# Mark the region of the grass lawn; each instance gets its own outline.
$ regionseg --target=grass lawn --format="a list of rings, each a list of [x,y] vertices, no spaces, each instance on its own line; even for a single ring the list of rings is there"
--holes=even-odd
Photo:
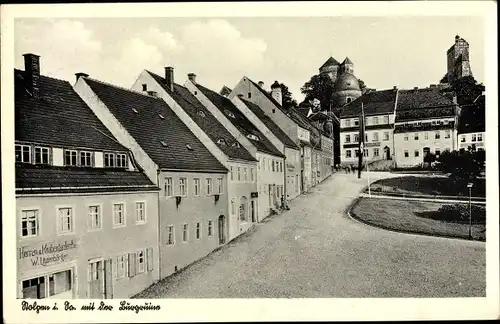
[[[402,177],[390,178],[379,180],[371,184],[371,188],[372,192],[383,193],[394,193],[410,195],[414,194],[427,195],[458,196],[468,197],[468,188],[466,187],[459,188],[451,179],[444,177],[429,177],[403,176]],[[477,179],[475,187],[472,190],[472,197],[485,197],[485,179]]]
[[[388,229],[402,232],[461,238],[468,238],[468,224],[448,222],[420,216],[430,212],[435,215],[438,209],[444,205],[442,203],[411,201],[389,199],[361,198],[354,206],[351,210],[351,216],[368,224]],[[474,240],[485,241],[484,224],[472,224],[472,236]]]

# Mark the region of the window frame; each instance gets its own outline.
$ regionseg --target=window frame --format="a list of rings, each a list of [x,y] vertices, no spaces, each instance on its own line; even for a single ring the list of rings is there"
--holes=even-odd
[[[112,152],[103,152],[103,167],[106,168],[116,168],[116,153]],[[106,165],[106,161],[112,161],[113,163],[113,165]],[[108,156],[112,157],[112,159],[106,159],[107,155]]]
[[[141,225],[147,223],[146,205],[146,201],[142,200],[140,201],[136,201],[135,204],[136,223],[136,224]],[[138,219],[138,210],[139,212],[138,205],[141,204],[142,204],[142,209],[143,219],[141,220]]]
[[[209,196],[213,194],[212,189],[213,189],[212,186],[212,178],[205,178],[206,182],[205,180],[206,186],[206,192],[205,190],[206,196]]]
[[[197,221],[195,227],[195,239],[197,240],[201,240],[202,236],[202,223],[201,221]]]
[[[36,206],[37,207],[25,207],[20,210],[20,220],[21,224],[19,228],[20,228],[19,238],[22,240],[32,239],[33,238],[41,236],[41,212],[42,214],[40,207]],[[23,228],[22,224],[23,220],[23,214],[24,212],[28,212],[30,211],[36,211],[36,234],[34,235],[29,235],[23,236]],[[26,221],[28,226],[29,223],[28,217]],[[27,225],[27,231],[29,228]]]
[[[64,149],[64,166],[73,166],[71,167],[79,166],[78,159],[79,155],[78,153],[79,151],[75,149]],[[71,153],[75,153],[75,164],[68,164],[67,161],[67,153],[70,153],[70,159],[72,159]]]
[[[193,196],[197,197],[200,196],[200,192],[201,186],[200,178],[193,178]]]
[[[146,249],[139,249],[136,253],[136,254],[137,274],[141,274],[146,272],[147,266],[146,264],[147,260],[147,254]],[[141,264],[140,259],[141,259],[140,255],[142,252],[142,272],[141,269]]]
[[[103,219],[102,214],[103,208],[103,204],[99,203],[89,203],[91,204],[86,204],[87,218],[87,228],[89,232],[101,231],[103,228]],[[90,209],[93,207],[98,207],[98,211],[97,215],[99,220],[99,227],[93,227],[95,219],[92,217]]]
[[[76,210],[75,206],[71,205],[59,205],[54,207],[56,208],[57,219],[56,224],[57,222],[57,234],[60,236],[68,235],[72,235],[75,234],[75,218],[76,220],[75,212]],[[71,229],[67,231],[62,231],[62,225],[61,212],[60,214],[61,209],[67,209],[71,210]]]
[[[175,245],[175,226],[171,224],[167,225],[167,238],[166,245],[171,246]]]
[[[126,206],[124,202],[122,201],[120,202],[113,202],[112,205],[112,216],[113,216],[112,220],[113,228],[119,228],[126,227]],[[123,219],[123,223],[116,223],[116,211],[115,206],[118,206],[116,205],[121,205],[122,207],[122,211],[121,209]]]
[[[128,267],[129,269],[128,262],[129,262],[128,257],[128,253],[124,253],[126,254],[121,254],[116,256],[116,264],[115,279],[118,280],[126,278],[128,278],[129,273],[128,272]],[[121,276],[119,276],[119,270],[120,268],[118,266],[120,263],[123,264],[123,275]],[[121,260],[118,258],[122,258],[122,262],[118,261]]]
[[[14,152],[16,155],[16,148],[19,147],[21,151],[20,157],[21,155],[21,159],[20,161],[16,161],[16,163],[26,163],[31,164],[33,160],[33,155],[32,157],[33,152],[32,145],[25,144],[15,143],[15,152]],[[29,157],[28,160],[30,161],[24,161],[24,152],[23,148],[24,148],[26,147],[28,148],[28,152],[27,152]]]
[[[115,167],[118,168],[128,168],[128,155],[125,153],[116,153],[115,156]],[[121,161],[121,157],[123,157],[124,165],[118,165],[120,164],[117,162]],[[119,163],[121,164],[121,162]]]
[[[179,177],[178,181],[179,183],[179,196],[183,197],[187,197],[188,193],[187,181],[187,177]]]
[[[213,236],[213,220],[208,220],[207,227],[207,237],[209,237],[209,238]]]
[[[81,150],[79,151],[78,152],[78,158],[79,166],[82,167],[93,167],[94,165],[94,152],[85,150]],[[86,153],[90,154],[89,159],[90,164],[89,165],[85,164],[82,163],[82,154],[88,154]]]
[[[172,177],[165,177],[164,180],[165,181],[164,184],[165,197],[173,197],[174,195],[174,182]],[[167,189],[169,185],[170,186],[170,193],[169,195]]]
[[[189,241],[189,224],[187,223],[183,223],[182,226],[182,242],[184,243],[188,243]]]
[[[35,145],[33,151],[33,164],[40,165],[51,165],[52,163],[52,148],[50,147]],[[37,162],[37,149],[41,149],[40,156],[43,157],[43,150],[46,150],[47,154],[47,163],[39,162]]]

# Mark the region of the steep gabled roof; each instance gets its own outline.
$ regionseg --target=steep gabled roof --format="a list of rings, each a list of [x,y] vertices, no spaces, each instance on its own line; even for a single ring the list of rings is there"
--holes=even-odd
[[[85,81],[129,133],[154,162],[162,169],[227,172],[226,168],[219,162],[162,99],[149,96],[133,91],[125,89],[91,79],[85,77]]]
[[[327,66],[335,65],[339,65],[339,62],[332,57],[331,57],[319,68],[321,69]]]
[[[241,159],[249,161],[257,161],[230,133],[210,112],[201,102],[184,87],[174,83],[174,91],[171,91],[167,85],[164,78],[154,73],[147,71],[155,80],[183,109],[190,117],[225,154],[230,158]],[[224,144],[218,144],[219,140],[223,140]]]
[[[342,107],[341,118],[352,117],[358,117],[361,113],[361,107],[363,103],[364,114],[369,115],[386,114],[393,113],[395,108],[395,103],[397,94],[396,90],[391,89],[391,90],[374,91],[366,93],[359,97],[355,100]]]
[[[63,147],[76,147],[103,150],[129,151],[120,144],[73,89],[69,82],[40,75],[39,83],[40,95],[38,99],[33,97],[26,92],[25,71],[15,70],[15,140],[20,141],[34,142]]]
[[[266,126],[285,146],[295,149],[300,149],[297,145],[281,129],[270,117],[266,115],[264,111],[257,105],[244,99],[240,99]]]
[[[128,149],[121,145],[73,89],[69,82],[40,75],[39,81],[40,97],[35,98],[27,92],[25,71],[15,70],[15,140],[55,147],[118,152],[128,153]],[[147,190],[159,190],[147,177],[143,172],[126,170],[119,168],[93,168],[32,165],[24,163],[16,163],[16,192],[21,194],[26,192],[33,193],[62,192],[105,192]]]
[[[301,127],[309,130],[312,126],[308,121],[303,118],[301,118],[300,114],[292,108],[291,108],[287,111],[273,98],[271,94],[270,94],[259,86],[255,82],[248,78],[247,78],[268,100],[285,114],[297,124]]]
[[[396,114],[396,122],[415,119],[419,119],[437,117],[453,116],[455,113],[455,103],[440,93],[439,89],[435,88],[420,88],[422,89],[404,90],[399,90]]]
[[[228,98],[224,97],[209,89],[197,83],[196,86],[223,114],[227,116],[227,111],[231,112],[235,118],[228,116],[227,118],[243,135],[247,137],[252,144],[260,151],[266,153],[277,156],[284,157],[284,155],[271,143],[267,137],[258,130],[247,118]],[[251,135],[257,136],[259,140],[251,139]]]
[[[353,64],[353,63],[347,56],[342,63],[343,65],[348,64]]]

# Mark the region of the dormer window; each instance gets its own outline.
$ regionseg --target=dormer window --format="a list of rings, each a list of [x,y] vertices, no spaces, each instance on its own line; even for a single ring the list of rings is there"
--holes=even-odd
[[[15,160],[16,162],[27,163],[31,163],[31,146],[27,145],[23,145],[17,144],[15,146]]]
[[[138,114],[138,111],[134,108],[132,108],[132,111],[137,114]]]
[[[80,166],[85,167],[91,167],[92,165],[92,152],[84,151],[80,151]]]
[[[186,144],[186,148],[189,150],[193,150],[193,148],[188,144]]]
[[[35,164],[50,164],[50,148],[46,147],[37,147],[36,145],[35,150]]]
[[[116,166],[122,168],[123,168],[127,167],[127,156],[128,155],[119,153],[117,154],[116,155]]]
[[[253,134],[248,134],[247,137],[247,138],[257,141],[261,140],[259,138],[259,137]]]
[[[218,141],[217,139],[217,144],[223,145],[227,145],[226,141],[223,139],[219,139]]]
[[[77,166],[77,151],[75,150],[65,150],[65,165],[68,166]]]
[[[202,111],[198,111],[198,115],[202,117],[206,117],[205,113]]]
[[[167,143],[164,141],[160,141],[161,145],[165,147],[168,147]]]
[[[237,142],[236,142],[232,144],[232,147],[235,147],[239,148],[240,146],[241,145]]]
[[[104,153],[104,166],[107,167],[115,167],[115,154],[113,153]]]
[[[226,110],[225,112],[227,116],[228,116],[234,119],[235,117],[235,115],[230,111]]]
[[[158,114],[159,118],[163,120],[165,118],[162,114]]]

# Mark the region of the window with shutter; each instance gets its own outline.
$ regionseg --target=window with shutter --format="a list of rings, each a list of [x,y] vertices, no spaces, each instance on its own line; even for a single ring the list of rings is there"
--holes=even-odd
[[[129,253],[128,256],[128,263],[129,269],[128,274],[129,272],[129,277],[134,277],[136,273],[136,254],[134,253]]]
[[[147,251],[147,270],[148,272],[153,270],[153,248],[148,248]]]

